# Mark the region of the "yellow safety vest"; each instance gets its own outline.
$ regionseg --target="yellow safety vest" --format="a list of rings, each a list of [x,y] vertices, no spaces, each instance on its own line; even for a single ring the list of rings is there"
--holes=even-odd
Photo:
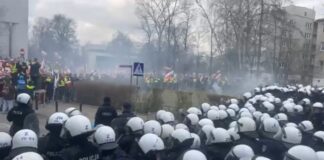
[[[65,84],[64,80],[60,80],[58,86],[60,87],[64,87],[65,85]]]
[[[17,73],[17,69],[16,64],[14,64],[11,69],[12,73]]]
[[[32,90],[36,87],[32,85],[28,85],[26,86],[27,90]]]
[[[46,82],[51,82],[53,80],[50,78],[46,78]]]

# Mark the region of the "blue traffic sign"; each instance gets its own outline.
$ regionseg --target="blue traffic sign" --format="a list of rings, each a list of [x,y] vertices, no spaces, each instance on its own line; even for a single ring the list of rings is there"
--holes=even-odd
[[[144,63],[141,63],[135,62],[133,66],[133,76],[144,76]]]

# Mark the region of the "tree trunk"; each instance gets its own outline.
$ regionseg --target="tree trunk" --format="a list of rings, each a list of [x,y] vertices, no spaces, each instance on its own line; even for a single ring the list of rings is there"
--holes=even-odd
[[[258,36],[259,36],[258,52],[257,61],[257,76],[261,75],[260,74],[261,53],[262,51],[261,52],[262,46],[262,38],[263,26],[262,28],[263,23],[263,19],[264,5],[264,0],[261,0],[261,12],[260,17],[259,32]]]

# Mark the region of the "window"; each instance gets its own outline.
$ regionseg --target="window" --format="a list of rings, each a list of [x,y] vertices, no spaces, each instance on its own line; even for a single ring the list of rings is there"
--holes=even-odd
[[[306,13],[305,11],[304,16],[307,16],[307,12]]]
[[[324,51],[324,42],[321,42],[321,46],[320,50],[323,51]]]
[[[307,33],[305,33],[305,37],[306,39],[310,39],[312,35],[313,34]]]
[[[323,33],[324,31],[324,24],[323,26]]]
[[[308,29],[312,29],[312,23],[306,23],[306,28]]]
[[[323,68],[324,62],[324,61],[320,61],[320,65],[322,69]]]

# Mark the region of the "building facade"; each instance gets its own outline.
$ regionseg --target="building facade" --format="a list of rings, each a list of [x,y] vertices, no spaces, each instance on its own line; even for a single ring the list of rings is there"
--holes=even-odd
[[[27,54],[28,44],[28,0],[0,0],[0,56],[3,57],[16,57],[22,53]]]
[[[313,45],[314,51],[315,51],[313,56],[315,57],[313,61],[314,70],[313,75],[313,85],[315,85],[323,87],[324,85],[324,19],[319,19],[314,22],[314,28],[313,37],[314,41]]]
[[[286,6],[285,10],[287,14],[287,18],[289,25],[288,29],[286,31],[282,32],[286,37],[285,41],[285,45],[287,49],[288,58],[286,59],[289,65],[287,73],[288,73],[288,81],[292,82],[305,83],[311,83],[313,75],[312,71],[313,69],[312,63],[313,55],[314,51],[312,47],[313,41],[313,35],[315,16],[315,11],[312,9],[296,6]]]

